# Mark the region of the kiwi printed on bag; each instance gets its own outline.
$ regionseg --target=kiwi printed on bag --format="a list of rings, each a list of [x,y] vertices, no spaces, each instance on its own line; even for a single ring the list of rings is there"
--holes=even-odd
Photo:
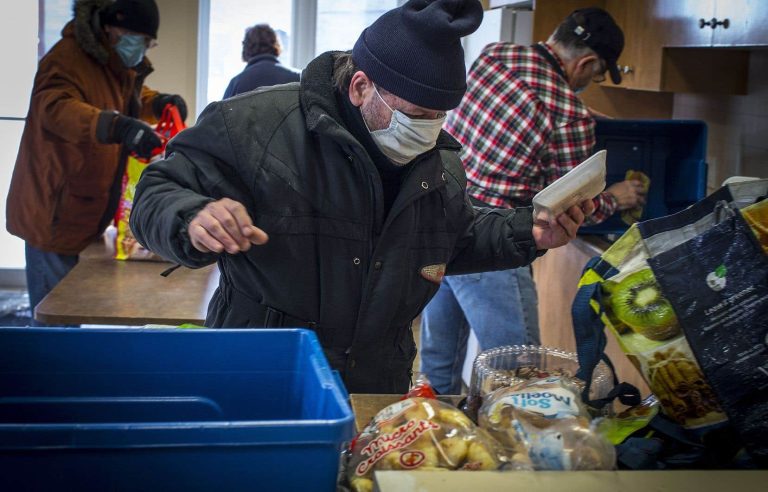
[[[669,339],[680,334],[680,330],[677,318],[671,305],[664,296],[650,269],[646,268],[628,275],[611,289],[609,301],[612,312],[615,317],[635,332],[652,340],[661,341]]]
[[[603,283],[603,304],[607,320],[611,328],[617,335],[628,358],[642,373],[650,388],[660,401],[662,412],[674,421],[687,428],[695,428],[720,423],[727,419],[693,356],[671,305],[663,295],[651,269],[646,267],[625,276],[618,281],[609,280]]]

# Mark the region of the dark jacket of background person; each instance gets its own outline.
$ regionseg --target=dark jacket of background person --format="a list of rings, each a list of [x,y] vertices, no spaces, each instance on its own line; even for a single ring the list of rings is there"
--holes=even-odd
[[[116,52],[109,49],[106,38],[94,24],[97,20],[96,11],[109,4],[110,0],[81,0],[75,3],[75,17],[63,29],[62,38],[40,61],[34,82],[30,105],[7,200],[7,230],[36,248],[64,255],[76,255],[97,238],[113,218],[120,192],[120,184],[127,154],[122,145],[106,143],[113,113],[104,110],[115,110],[125,115],[156,123],[151,103],[158,93],[144,86],[143,81],[153,68],[146,58],[134,69],[126,69]]]
[[[209,306],[206,327],[310,327],[316,331],[332,366],[340,371],[350,392],[402,393],[407,390],[408,378],[416,351],[410,324],[437,290],[441,276],[428,269],[446,265],[451,273],[510,268],[531,262],[538,252],[532,235],[532,216],[529,208],[504,210],[474,209],[466,198],[464,169],[457,155],[458,143],[444,131],[439,134],[436,147],[416,158],[388,215],[384,214],[381,182],[375,165],[365,148],[342,123],[332,82],[334,55],[327,53],[310,62],[299,83],[276,86],[212,104],[201,115],[196,125],[179,134],[168,146],[166,159],[150,165],[140,180],[130,221],[137,240],[154,252],[193,269],[218,261],[221,280]],[[243,204],[257,226],[269,232],[270,242],[237,254],[202,253],[192,246],[188,232],[189,221],[208,203],[226,196]]]
[[[247,64],[245,69],[231,80],[224,94],[224,99],[261,87],[299,81],[299,72],[283,66],[278,60],[282,49],[276,33],[268,24],[258,24],[246,29],[243,41],[242,58]]]
[[[231,80],[224,94],[224,99],[261,87],[282,84],[292,82],[298,82],[300,77],[299,73],[280,64],[276,56],[269,54],[261,54],[250,59],[245,69]]]

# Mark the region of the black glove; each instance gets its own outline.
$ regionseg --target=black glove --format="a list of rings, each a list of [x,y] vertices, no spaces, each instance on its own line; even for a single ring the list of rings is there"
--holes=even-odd
[[[156,118],[160,118],[165,105],[169,103],[177,107],[182,120],[185,121],[187,116],[187,106],[185,101],[180,95],[164,94],[161,93],[156,96],[152,102],[152,109]]]
[[[160,138],[149,125],[137,119],[121,115],[117,115],[113,122],[111,139],[113,143],[121,143],[130,151],[142,158],[149,158],[154,149],[162,146],[162,142]]]

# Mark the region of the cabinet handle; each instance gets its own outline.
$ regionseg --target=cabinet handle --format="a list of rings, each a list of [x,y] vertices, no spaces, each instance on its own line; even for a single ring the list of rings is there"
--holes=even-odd
[[[619,69],[622,73],[627,74],[635,72],[633,71],[635,70],[631,67],[627,65],[623,66],[619,66]]]
[[[712,29],[714,29],[719,25],[723,26],[724,29],[728,29],[730,25],[730,21],[727,18],[719,22],[715,17],[708,21],[702,18],[699,19],[699,28],[702,29],[707,26],[711,26]]]

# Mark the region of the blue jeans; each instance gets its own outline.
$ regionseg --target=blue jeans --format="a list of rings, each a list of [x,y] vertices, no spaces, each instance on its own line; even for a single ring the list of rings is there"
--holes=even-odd
[[[33,314],[35,306],[49,293],[78,262],[79,257],[75,255],[63,255],[55,253],[42,251],[25,243],[26,271],[26,276],[30,302],[30,307]],[[45,326],[42,324],[33,320],[33,326]]]
[[[536,291],[529,266],[516,269],[445,277],[436,295],[423,311],[421,321],[421,371],[426,374],[434,388],[442,394],[461,394],[461,373],[466,354],[468,337],[470,328],[475,333],[481,350],[507,345],[522,344],[539,344],[539,334]]]

